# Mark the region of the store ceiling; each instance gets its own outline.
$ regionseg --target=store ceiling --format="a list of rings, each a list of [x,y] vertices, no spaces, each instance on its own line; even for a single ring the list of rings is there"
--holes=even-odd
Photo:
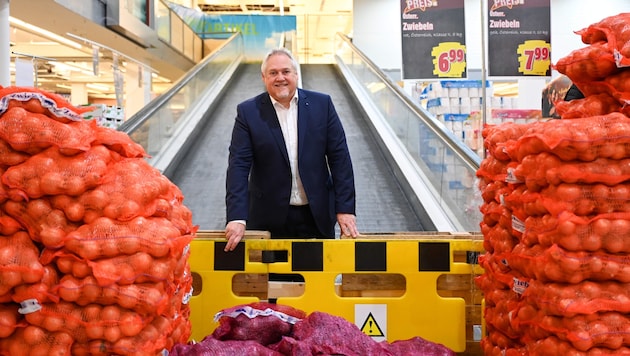
[[[93,61],[94,57],[91,45],[71,37],[67,33],[74,33],[99,43],[103,43],[142,62],[151,60],[142,48],[131,43],[115,32],[86,20],[78,14],[69,20],[68,13],[58,16],[51,16],[50,7],[60,7],[54,0],[38,0],[43,6],[22,7],[27,2],[15,1],[10,3],[10,15],[19,21],[11,24],[10,35],[12,62],[17,58],[31,60],[36,70],[35,80],[38,86],[45,90],[69,95],[71,86],[78,83],[86,83],[89,97],[93,98],[114,99],[113,56],[119,55],[100,47],[99,62],[97,70],[98,76],[94,72]],[[218,1],[202,0],[179,0],[174,2],[197,9],[217,12],[262,13],[279,12],[281,7],[285,14],[295,15],[298,23],[297,38],[300,58],[307,62],[330,62],[333,49],[333,37],[335,32],[349,33],[351,29],[351,18],[352,0],[292,0],[288,1],[266,0],[222,0]],[[167,89],[182,73],[172,73],[164,69],[154,76],[153,92],[157,95]],[[51,35],[43,35],[30,28],[31,24],[75,42],[80,48],[60,42]],[[124,66],[135,62],[122,60],[120,69],[124,71]]]

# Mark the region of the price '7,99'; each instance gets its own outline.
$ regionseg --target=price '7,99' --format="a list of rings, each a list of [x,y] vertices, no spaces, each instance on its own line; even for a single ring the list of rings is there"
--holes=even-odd
[[[551,59],[550,61],[551,55],[550,44],[542,40],[527,40],[517,47],[517,53],[519,56],[519,72],[520,72],[526,75],[534,75],[545,76],[550,69]]]

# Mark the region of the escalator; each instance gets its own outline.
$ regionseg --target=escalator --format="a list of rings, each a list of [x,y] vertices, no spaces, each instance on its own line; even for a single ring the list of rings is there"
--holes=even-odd
[[[475,175],[480,163],[479,157],[461,142],[447,129],[419,107],[406,93],[357,49],[347,37],[340,34],[335,64],[304,64],[300,69],[301,86],[306,89],[324,92],[331,96],[345,129],[354,169],[357,198],[357,226],[362,233],[378,233],[411,231],[478,232],[480,217]],[[240,33],[236,33],[211,55],[190,71],[166,93],[156,99],[119,127],[147,150],[151,164],[179,186],[185,197],[185,204],[193,211],[193,222],[203,230],[219,230],[225,227],[225,181],[229,144],[237,104],[264,91],[260,70],[260,62],[245,61],[244,48]]]
[[[422,231],[423,227],[402,190],[398,181],[368,127],[365,116],[340,78],[333,65],[310,64],[301,66],[302,86],[306,89],[324,91],[331,95],[346,132],[349,147],[353,161],[357,196],[357,226],[361,232]],[[204,120],[205,124],[198,128],[197,137],[182,156],[169,177],[183,191],[185,198],[184,204],[193,211],[193,222],[203,230],[223,229],[225,225],[225,178],[227,166],[228,150],[232,127],[236,113],[236,105],[241,101],[258,94],[264,90],[260,72],[260,63],[248,63],[240,65],[221,97],[217,98],[218,104],[206,113]]]

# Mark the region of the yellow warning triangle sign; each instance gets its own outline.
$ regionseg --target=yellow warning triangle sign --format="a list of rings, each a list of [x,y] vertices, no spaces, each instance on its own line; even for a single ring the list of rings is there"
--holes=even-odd
[[[378,337],[383,337],[385,336],[379,326],[372,314],[373,313],[369,313],[361,329],[362,332],[369,336]]]

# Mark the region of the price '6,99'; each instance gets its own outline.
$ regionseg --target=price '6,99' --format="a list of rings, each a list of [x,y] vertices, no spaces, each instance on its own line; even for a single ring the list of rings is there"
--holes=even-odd
[[[431,54],[433,58],[434,69],[433,74],[439,77],[461,78],[466,68],[466,51],[465,46],[458,42],[443,42],[433,48]]]

